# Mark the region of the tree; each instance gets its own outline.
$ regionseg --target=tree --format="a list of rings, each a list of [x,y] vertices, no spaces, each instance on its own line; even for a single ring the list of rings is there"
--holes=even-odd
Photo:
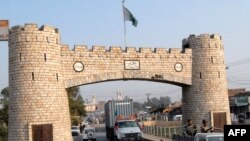
[[[143,110],[144,108],[143,104],[138,102],[134,101],[133,105],[134,105],[135,112],[137,112]]]
[[[84,102],[82,96],[80,94],[79,87],[72,87],[67,89],[69,104],[70,113],[71,117],[71,123],[72,125],[76,125],[80,123],[81,119],[81,116],[85,116],[86,114],[86,112]]]
[[[151,105],[149,106],[152,106],[152,109],[162,108],[165,107],[171,103],[171,101],[170,97],[166,96],[162,96],[164,97],[160,97],[160,99],[155,97],[151,98],[150,101]]]
[[[10,92],[9,87],[5,87],[1,92],[1,93],[4,97],[3,101],[2,105],[3,103],[3,107],[4,108],[0,109],[0,123],[8,125],[8,102],[9,104],[8,99],[8,97]]]
[[[161,106],[165,107],[169,105],[171,102],[171,98],[168,96],[162,96],[164,97],[160,97],[160,100]]]
[[[4,108],[0,109],[0,123],[3,124],[9,125],[8,124],[8,102],[4,102],[3,107]]]
[[[2,89],[1,94],[6,98],[8,98],[9,97],[10,89],[9,87],[6,87]]]
[[[3,108],[1,109],[0,110],[0,141],[5,140],[7,140],[8,132],[8,126],[7,128],[8,122],[8,100],[9,94],[10,92],[9,87],[4,88],[1,92],[1,93],[4,97],[3,103],[1,104],[3,104]]]

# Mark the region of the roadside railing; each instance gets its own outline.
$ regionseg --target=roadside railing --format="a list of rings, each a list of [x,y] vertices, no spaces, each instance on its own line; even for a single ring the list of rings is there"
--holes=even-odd
[[[146,126],[155,126],[170,127],[175,127],[182,126],[182,122],[180,121],[167,121],[159,120],[156,120],[152,121],[143,121],[143,124]]]
[[[173,141],[194,141],[194,136],[188,136],[182,135],[174,134],[172,138]]]
[[[154,135],[159,137],[166,138],[172,138],[174,134],[181,134],[182,132],[182,127],[170,127],[154,126],[144,126],[143,132],[145,133]]]

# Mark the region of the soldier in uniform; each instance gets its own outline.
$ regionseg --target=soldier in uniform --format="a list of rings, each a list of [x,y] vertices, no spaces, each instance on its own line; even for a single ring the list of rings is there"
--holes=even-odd
[[[193,136],[197,133],[196,126],[192,124],[192,120],[190,119],[188,119],[187,124],[185,131],[186,134],[190,136]]]
[[[203,124],[201,128],[201,133],[209,133],[213,132],[213,127],[209,127],[207,124],[207,122],[204,118],[204,120],[202,120],[202,124]]]

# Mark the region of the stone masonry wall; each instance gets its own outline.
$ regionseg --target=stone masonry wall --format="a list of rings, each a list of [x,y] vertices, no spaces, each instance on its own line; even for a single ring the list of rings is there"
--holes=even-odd
[[[32,141],[32,125],[52,124],[53,130],[53,141],[68,141],[72,140],[70,128],[70,122],[68,102],[67,94],[63,84],[61,61],[60,36],[55,28],[47,26],[43,26],[39,29],[35,24],[27,24],[24,26],[15,26],[10,30],[9,51],[9,84],[11,92],[10,96],[9,113],[9,141]],[[56,78],[60,75],[60,79]]]
[[[183,46],[186,46],[192,49],[193,56],[192,67],[192,85],[189,87],[183,87],[183,113],[184,117],[183,122],[187,121],[188,117],[192,119],[194,124],[199,125],[196,127],[200,127],[203,119],[208,120],[210,125],[214,124],[213,123],[213,118],[212,114],[218,112],[222,112],[226,113],[226,123],[229,124],[231,123],[230,116],[227,87],[226,72],[226,67],[224,61],[224,48],[220,35],[215,35],[203,34],[199,36],[193,35],[183,41]]]
[[[89,50],[86,46],[75,46],[74,50],[71,51],[68,46],[62,45],[62,55],[63,75],[65,79],[65,87],[70,87],[78,85],[86,84],[105,81],[110,80],[134,80],[142,80],[168,82],[173,84],[182,85],[191,85],[191,60],[192,62],[191,53],[192,55],[191,49],[186,49],[182,51],[179,49],[172,48],[168,50],[164,48],[157,48],[153,50],[150,48],[140,48],[138,52],[135,48],[126,48],[125,52],[121,47],[110,47],[108,51],[104,46],[93,46],[93,48]],[[140,61],[140,70],[125,70],[124,65],[124,60],[136,60]],[[74,71],[73,66],[74,62],[82,62],[84,65],[84,69],[82,72],[78,72]],[[180,72],[177,72],[174,67],[177,62],[182,63],[184,69]],[[158,79],[157,76],[162,76]]]

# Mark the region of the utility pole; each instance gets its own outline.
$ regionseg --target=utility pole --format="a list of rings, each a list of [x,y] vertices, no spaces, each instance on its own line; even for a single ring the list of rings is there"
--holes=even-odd
[[[149,95],[150,97],[151,93],[147,93],[145,94],[147,97],[148,105],[152,105],[150,103]]]
[[[148,102],[146,107],[145,108],[147,109],[147,113],[149,113],[149,111],[151,108],[151,103],[149,97],[151,94],[152,93],[146,93],[145,95],[147,96],[147,100]]]
[[[120,90],[117,90],[117,100],[123,100],[122,94]]]

